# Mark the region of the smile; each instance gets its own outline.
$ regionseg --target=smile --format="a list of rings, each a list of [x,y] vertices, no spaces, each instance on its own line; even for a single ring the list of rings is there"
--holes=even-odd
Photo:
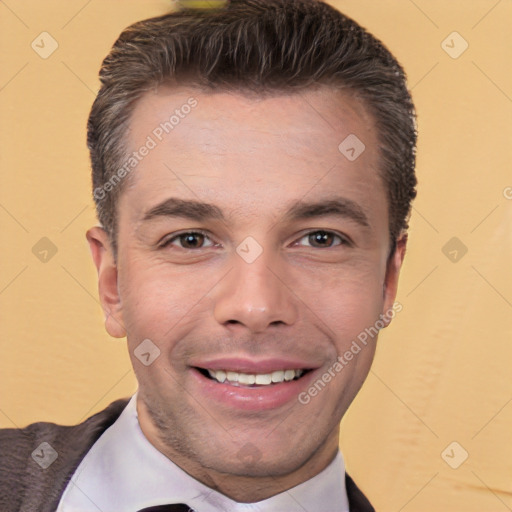
[[[205,372],[203,369],[203,375],[207,374],[212,379],[220,383],[224,383],[239,387],[242,386],[247,387],[266,386],[299,379],[307,370],[301,369],[289,369],[277,370],[270,373],[244,373],[226,370],[213,370],[207,369]]]
[[[260,412],[276,409],[280,407],[297,403],[299,394],[305,390],[318,373],[318,368],[312,367],[303,361],[278,358],[256,361],[247,358],[226,357],[200,361],[195,361],[189,366],[191,379],[190,389],[192,393],[205,398],[209,404],[215,407],[222,407],[229,410]]]

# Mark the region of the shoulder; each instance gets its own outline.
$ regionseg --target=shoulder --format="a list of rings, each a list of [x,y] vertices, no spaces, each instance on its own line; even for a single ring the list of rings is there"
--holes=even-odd
[[[0,498],[1,510],[15,510],[15,508],[2,508],[6,505],[12,506],[14,500],[21,504],[25,495],[48,492],[56,497],[62,490],[83,457],[105,430],[114,423],[128,403],[129,397],[114,401],[106,408],[76,425],[68,426],[47,422],[38,422],[19,429],[0,429]]]
[[[3,458],[11,455],[15,457],[28,448],[36,448],[33,443],[39,440],[49,442],[54,441],[61,446],[63,441],[72,441],[75,436],[87,433],[89,438],[98,433],[100,434],[114,422],[119,416],[128,403],[129,398],[123,398],[113,402],[105,409],[91,416],[81,423],[69,426],[56,424],[49,422],[39,422],[33,423],[23,428],[18,429],[14,428],[0,429],[0,441],[2,448],[0,451],[0,461],[3,462]]]

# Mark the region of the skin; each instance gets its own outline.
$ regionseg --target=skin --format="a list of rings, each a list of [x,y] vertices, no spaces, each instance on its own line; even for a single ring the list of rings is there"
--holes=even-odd
[[[118,207],[118,253],[116,262],[106,232],[97,226],[86,233],[98,273],[100,298],[106,315],[106,329],[114,337],[125,337],[139,386],[137,407],[141,429],[155,447],[195,478],[239,502],[257,502],[304,482],[326,468],[338,450],[339,422],[368,374],[374,354],[374,339],[306,406],[295,400],[268,410],[246,410],[208,400],[199,393],[191,373],[192,363],[204,357],[236,356],[257,360],[263,357],[296,357],[309,362],[319,378],[362,332],[393,307],[406,241],[403,235],[391,256],[386,191],[378,172],[379,156],[375,123],[362,104],[351,95],[324,87],[263,98],[223,92],[207,93],[191,88],[164,88],[146,93],[136,105],[127,135],[129,151],[136,151],[159,124],[193,96],[199,103],[136,167],[121,195]],[[366,214],[367,227],[345,215],[324,215],[290,221],[285,212],[297,200],[324,203],[335,196],[351,200]],[[154,206],[170,197],[215,204],[226,218],[197,220],[163,215],[144,222],[143,217]],[[350,134],[355,134],[367,147],[352,163],[339,152],[338,145]],[[236,253],[237,246],[249,235],[264,249],[261,255],[250,265]],[[149,367],[142,364],[133,352],[148,337],[162,353]],[[192,238],[192,246],[173,234],[204,229],[208,236]],[[319,243],[307,235],[321,230],[334,233]],[[251,461],[239,455],[245,445],[256,454]],[[165,248],[158,245],[165,239],[173,239]]]

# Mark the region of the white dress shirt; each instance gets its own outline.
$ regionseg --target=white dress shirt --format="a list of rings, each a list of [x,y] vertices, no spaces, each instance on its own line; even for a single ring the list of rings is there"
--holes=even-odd
[[[136,392],[116,421],[103,433],[83,459],[68,484],[60,501],[57,512],[135,512],[146,507],[165,504],[180,503],[186,504],[197,512],[314,512],[349,512],[348,501],[345,486],[345,469],[343,457],[339,451],[331,463],[322,472],[305,482],[277,495],[255,503],[238,503],[193,478],[154,447],[147,439],[140,428],[136,406]]]

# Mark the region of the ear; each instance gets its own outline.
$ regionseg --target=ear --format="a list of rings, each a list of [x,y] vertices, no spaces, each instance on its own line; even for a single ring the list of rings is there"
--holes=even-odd
[[[385,279],[383,289],[383,304],[382,319],[385,323],[386,328],[390,323],[389,312],[394,310],[393,306],[397,293],[400,270],[405,256],[407,241],[407,233],[403,233],[397,240],[393,252],[389,255],[387,263]]]
[[[86,235],[90,248],[93,260],[98,272],[98,285],[100,301],[105,315],[105,328],[110,335],[117,338],[122,338],[126,336],[126,332],[122,317],[122,307],[118,289],[118,274],[113,252],[107,232],[102,227],[93,227],[87,231]]]

